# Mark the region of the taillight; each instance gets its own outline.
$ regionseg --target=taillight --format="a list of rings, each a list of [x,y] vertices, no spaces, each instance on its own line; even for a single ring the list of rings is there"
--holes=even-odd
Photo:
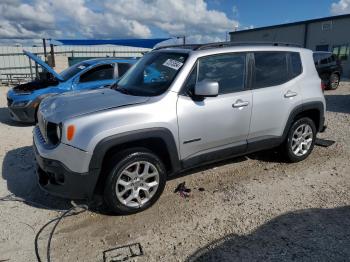
[[[321,83],[321,89],[323,92],[326,88],[326,86],[324,82],[322,80]]]

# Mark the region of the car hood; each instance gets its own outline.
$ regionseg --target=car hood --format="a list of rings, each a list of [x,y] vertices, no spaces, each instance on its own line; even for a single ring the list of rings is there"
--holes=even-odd
[[[147,97],[134,96],[123,94],[115,90],[105,88],[96,90],[84,91],[70,92],[54,96],[44,99],[40,105],[40,111],[47,121],[58,123],[70,118],[100,111],[125,106],[143,103],[150,99]]]
[[[30,52],[25,50],[23,50],[23,53],[38,64],[44,68],[50,73],[58,80],[60,81],[64,81],[64,80],[60,74],[59,74],[52,68],[46,63],[37,56]]]

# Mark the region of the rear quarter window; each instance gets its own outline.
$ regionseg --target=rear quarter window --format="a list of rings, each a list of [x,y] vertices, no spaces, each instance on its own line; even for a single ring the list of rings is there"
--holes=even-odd
[[[303,70],[302,65],[300,54],[296,52],[291,52],[290,55],[290,65],[291,63],[290,70],[291,79],[296,77],[300,75],[301,74]]]

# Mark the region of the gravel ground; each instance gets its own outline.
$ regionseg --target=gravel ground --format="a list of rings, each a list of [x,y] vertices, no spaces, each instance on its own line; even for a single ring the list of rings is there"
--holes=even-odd
[[[288,261],[296,260],[309,261],[344,261],[350,258],[350,125],[350,83],[342,83],[338,90],[326,92],[328,110],[327,115],[328,130],[321,137],[336,140],[335,144],[328,148],[316,147],[310,157],[303,162],[295,164],[283,163],[279,155],[273,152],[265,152],[228,161],[199,170],[195,170],[191,174],[168,182],[166,189],[159,201],[150,209],[132,216],[109,216],[102,210],[96,209],[65,218],[58,227],[52,241],[51,250],[51,261],[103,261],[103,252],[109,249],[139,242],[143,251],[143,256],[131,258],[127,261]],[[19,125],[10,120],[6,108],[6,87],[0,89],[0,160],[2,164],[0,187],[0,200],[18,200],[16,201],[0,201],[0,261],[36,261],[34,246],[35,235],[45,223],[63,213],[59,210],[69,209],[72,205],[67,201],[47,195],[39,189],[36,183],[34,158],[31,146],[32,140],[32,126]],[[177,184],[184,181],[192,189],[191,196],[185,200],[172,192]],[[40,233],[39,242],[39,254],[46,259],[46,246],[52,224]],[[122,259],[131,252],[128,248],[114,251]],[[111,252],[107,252],[106,257],[110,256]]]

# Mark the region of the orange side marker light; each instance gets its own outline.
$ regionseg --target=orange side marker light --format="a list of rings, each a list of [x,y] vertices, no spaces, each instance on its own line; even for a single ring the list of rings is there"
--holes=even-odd
[[[75,132],[75,126],[73,125],[69,125],[67,128],[67,132],[66,136],[68,141],[71,141],[73,139]]]

